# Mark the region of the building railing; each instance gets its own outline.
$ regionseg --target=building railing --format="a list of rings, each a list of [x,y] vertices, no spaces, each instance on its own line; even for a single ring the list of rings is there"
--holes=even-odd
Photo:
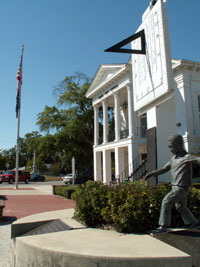
[[[123,170],[119,176],[119,177],[114,178],[111,182],[111,185],[118,185],[122,182],[132,181],[136,181],[139,180],[144,177],[147,171],[147,161],[145,160],[144,159],[141,163],[139,158],[140,157],[138,157]],[[129,172],[130,169],[133,170],[131,174],[129,174],[130,170]]]
[[[103,137],[99,137],[98,140],[98,145],[101,145],[103,142]]]
[[[113,142],[115,139],[115,135],[116,134],[112,133],[108,135],[108,142]]]
[[[146,127],[136,127],[136,130],[135,135],[138,137],[142,138],[146,138],[146,131],[147,131]]]
[[[129,130],[127,129],[123,129],[125,130],[121,130],[120,133],[120,139],[124,139],[128,137],[129,133]]]
[[[146,138],[146,129],[147,131],[146,127],[136,127],[135,129],[134,136],[141,138]],[[120,133],[120,139],[124,139],[128,137],[129,135],[129,129],[124,129],[126,130],[121,130]],[[115,133],[112,133],[108,135],[108,142],[113,142],[115,139]],[[98,140],[98,145],[101,145],[103,142],[103,137],[99,137]]]

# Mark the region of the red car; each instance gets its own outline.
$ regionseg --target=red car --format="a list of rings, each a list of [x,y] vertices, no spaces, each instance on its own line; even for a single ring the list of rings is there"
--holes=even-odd
[[[0,183],[4,182],[8,182],[9,184],[13,184],[11,183],[15,182],[15,171],[13,170],[9,170],[0,175]],[[18,181],[21,182],[29,183],[30,179],[30,174],[27,172],[22,171],[18,171]]]

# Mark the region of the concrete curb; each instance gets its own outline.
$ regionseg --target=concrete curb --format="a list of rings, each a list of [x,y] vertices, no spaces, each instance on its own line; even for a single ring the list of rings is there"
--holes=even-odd
[[[12,266],[19,267],[25,267],[29,266],[36,267],[44,266],[53,267],[58,266],[79,267],[133,267],[152,267],[161,267],[165,266],[176,267],[192,267],[192,258],[187,254],[152,237],[148,235],[122,234],[109,230],[104,230],[87,228],[73,220],[73,209],[58,211],[32,215],[16,221],[12,225],[12,240]],[[39,226],[46,227],[45,223],[54,221],[55,220],[60,220],[69,226],[69,230],[48,233],[44,234],[25,233],[27,231],[34,231],[35,226]],[[23,236],[21,235],[22,229],[26,229]]]

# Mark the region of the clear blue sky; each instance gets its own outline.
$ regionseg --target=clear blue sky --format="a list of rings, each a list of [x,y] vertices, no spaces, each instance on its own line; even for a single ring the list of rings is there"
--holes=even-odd
[[[57,102],[52,93],[52,88],[67,76],[72,75],[77,71],[82,72],[91,78],[94,76],[100,64],[113,63],[127,63],[129,55],[114,53],[104,53],[105,49],[135,33],[141,22],[141,16],[149,4],[150,0],[33,0],[0,0],[0,32],[1,36],[0,49],[0,149],[8,149],[16,145],[17,127],[17,121],[15,111],[16,99],[17,71],[19,63],[22,43],[24,46],[23,79],[20,136],[24,138],[25,134],[40,129],[36,126],[37,114],[43,111],[45,105],[52,106]],[[172,57],[200,61],[200,44],[199,21],[200,0],[168,0],[166,5],[168,16]]]

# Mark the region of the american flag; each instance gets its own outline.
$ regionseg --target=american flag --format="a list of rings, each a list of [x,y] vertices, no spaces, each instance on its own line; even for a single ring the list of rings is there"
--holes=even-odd
[[[22,44],[22,50],[20,62],[18,69],[17,76],[17,90],[16,105],[16,118],[18,118],[20,109],[21,95],[22,78],[22,69],[23,55],[23,51],[24,47]]]

